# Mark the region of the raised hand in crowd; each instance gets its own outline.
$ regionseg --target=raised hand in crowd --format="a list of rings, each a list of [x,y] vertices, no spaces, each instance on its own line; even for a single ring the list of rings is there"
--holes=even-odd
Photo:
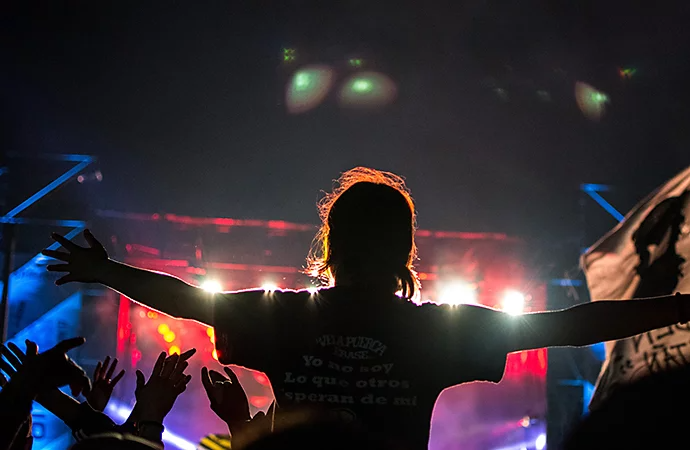
[[[90,283],[99,281],[99,275],[103,270],[108,260],[108,256],[106,251],[102,244],[93,236],[89,230],[85,230],[83,234],[90,247],[82,247],[74,243],[62,236],[56,233],[52,234],[53,239],[63,246],[67,251],[45,250],[42,253],[46,256],[65,262],[60,264],[48,265],[46,270],[67,273],[56,281],[56,285],[60,285],[71,282],[85,282]]]
[[[90,383],[83,370],[66,355],[68,351],[85,343],[84,338],[73,338],[61,342],[46,352],[39,354],[37,344],[26,340],[26,353],[13,343],[0,346],[0,368],[4,373],[2,380],[4,385],[0,397],[0,414],[3,425],[0,435],[0,449],[24,447],[30,435],[27,424],[30,419],[32,403],[39,396],[63,386],[70,385],[73,392],[77,394],[90,391]]]
[[[136,385],[135,396],[137,401],[133,411],[125,425],[135,425],[140,436],[155,442],[161,442],[164,429],[162,424],[164,419],[171,410],[180,394],[185,391],[187,385],[191,379],[191,375],[187,375],[183,372],[188,366],[187,360],[197,351],[193,349],[180,355],[176,354],[166,357],[166,353],[162,352],[154,365],[151,375],[147,382],[142,371],[136,370]]]
[[[141,371],[137,370],[136,373],[136,385],[134,394],[135,394],[136,403],[130,415],[123,426],[126,429],[132,430],[134,432],[138,432],[139,424],[142,420],[140,413],[143,407],[141,400],[141,392],[146,384],[145,377]],[[187,361],[196,353],[196,349],[193,348],[179,355],[178,363],[182,363]],[[171,355],[165,359],[167,360],[177,355]]]
[[[70,350],[82,345],[86,341],[82,336],[61,341],[54,347],[42,353],[38,354],[38,346],[30,340],[26,341],[26,353],[22,352],[14,343],[9,343],[0,347],[3,358],[0,363],[0,368],[13,380],[20,380],[33,390],[34,396],[46,391],[69,385],[74,395],[87,394],[91,391],[91,383],[84,370],[65,354]]]
[[[187,385],[191,379],[191,375],[187,375],[183,372],[188,366],[188,362],[183,360],[179,355],[175,354],[166,358],[166,353],[162,352],[154,365],[151,375],[146,382],[142,371],[136,371],[137,380],[138,404],[141,404],[139,415],[141,422],[152,421],[161,423],[170,411],[179,395],[186,390]]]
[[[86,397],[87,401],[95,411],[104,411],[109,401],[115,387],[125,374],[125,370],[121,370],[114,378],[113,375],[116,369],[118,361],[115,357],[112,361],[108,355],[103,362],[99,361],[94,371],[92,388],[90,392]]]
[[[180,279],[169,275],[137,268],[111,260],[102,244],[97,240],[89,230],[85,230],[83,234],[89,247],[79,246],[59,234],[53,233],[52,238],[64,248],[60,250],[45,250],[41,253],[62,262],[46,266],[49,271],[65,274],[56,281],[57,285],[73,282],[101,283],[147,306],[174,317],[195,320],[205,324],[211,324],[213,319],[213,310],[212,303],[207,301],[209,293],[202,289],[188,284]]]
[[[235,373],[229,367],[224,367],[227,378],[220,373],[203,367],[201,371],[201,380],[204,388],[210,401],[210,407],[217,416],[227,424],[231,434],[235,434],[238,431],[251,419],[248,398]]]
[[[61,391],[58,387],[53,385],[46,389],[40,389],[35,400],[56,416],[72,429],[74,436],[79,440],[94,434],[115,430],[117,426],[110,418],[101,412],[93,410],[89,404],[85,402],[81,404],[74,398]],[[67,373],[67,379],[61,382],[60,385],[70,385],[75,395],[82,393],[89,396],[90,390],[90,382],[83,369],[72,360],[67,358],[70,369]],[[27,340],[27,350],[26,354],[13,344],[8,344],[16,358],[11,361],[19,371],[22,366],[21,372],[32,363],[29,355],[35,355],[38,347],[32,342]]]
[[[211,408],[221,420],[226,423],[232,438],[232,448],[242,448],[272,431],[274,422],[275,402],[271,405],[267,413],[260,411],[251,419],[248,398],[235,373],[229,367],[223,367],[227,377],[216,371],[203,367],[201,373],[202,383],[209,399]]]

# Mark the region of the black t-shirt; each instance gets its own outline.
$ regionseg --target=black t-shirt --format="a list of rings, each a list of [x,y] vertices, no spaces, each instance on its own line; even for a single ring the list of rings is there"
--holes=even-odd
[[[406,448],[417,449],[427,448],[433,407],[441,391],[450,386],[477,380],[497,382],[502,378],[508,349],[506,342],[510,325],[505,314],[486,308],[466,305],[454,307],[445,305],[425,304],[420,306],[392,295],[378,296],[343,287],[334,287],[311,294],[306,291],[247,291],[218,295],[215,301],[214,323],[218,356],[221,363],[238,365],[265,372],[271,381],[279,407],[323,408],[348,421],[354,421],[372,432],[385,434]]]

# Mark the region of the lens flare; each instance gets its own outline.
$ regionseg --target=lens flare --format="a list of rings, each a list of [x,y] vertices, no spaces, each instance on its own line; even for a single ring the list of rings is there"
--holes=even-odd
[[[217,293],[222,291],[222,287],[220,283],[218,281],[214,280],[206,280],[202,283],[201,288],[204,290],[211,293]]]
[[[383,74],[375,72],[360,72],[348,79],[343,86],[340,92],[339,97],[341,105],[348,107],[379,107],[390,103],[395,99],[397,91],[395,83],[387,76]]]
[[[279,289],[279,287],[275,284],[268,282],[266,283],[265,283],[260,287],[266,292],[273,292]]]
[[[306,112],[315,108],[321,103],[328,94],[332,86],[334,77],[332,69],[326,66],[307,66],[295,72],[287,87],[286,96],[286,103],[289,114],[298,114]]]
[[[523,313],[525,304],[525,295],[520,292],[513,290],[508,290],[503,294],[502,303],[502,307],[503,311],[509,314],[514,315],[519,315]]]
[[[575,96],[577,104],[582,113],[590,120],[597,121],[601,119],[605,112],[605,105],[610,102],[608,96],[604,93],[596,89],[587,83],[577,82],[575,85]]]
[[[450,284],[442,288],[438,299],[438,303],[451,305],[472,304],[476,304],[478,300],[476,288],[470,284],[462,281],[458,281]]]

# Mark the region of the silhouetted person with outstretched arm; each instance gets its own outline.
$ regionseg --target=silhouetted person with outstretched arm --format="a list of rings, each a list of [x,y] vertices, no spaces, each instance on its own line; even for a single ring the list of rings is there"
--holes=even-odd
[[[331,286],[312,294],[306,291],[275,291],[254,290],[211,294],[171,276],[132,267],[109,259],[102,245],[87,230],[84,234],[90,248],[83,248],[57,235],[53,236],[68,252],[45,251],[45,255],[64,261],[47,269],[67,273],[56,282],[99,282],[143,304],[174,317],[194,320],[215,326],[217,353],[222,364],[236,364],[265,372],[271,380],[279,407],[325,408],[341,418],[392,437],[404,448],[427,448],[432,411],[438,395],[447,387],[476,380],[499,381],[502,377],[508,352],[558,346],[582,346],[623,338],[690,320],[690,297],[682,295],[623,301],[599,301],[556,311],[515,316],[480,306],[415,305],[411,300],[419,295],[420,284],[412,264],[416,256],[414,205],[401,177],[367,168],[357,168],[343,174],[336,189],[319,205],[323,224],[318,237],[321,245],[310,255],[310,269],[328,281]]]

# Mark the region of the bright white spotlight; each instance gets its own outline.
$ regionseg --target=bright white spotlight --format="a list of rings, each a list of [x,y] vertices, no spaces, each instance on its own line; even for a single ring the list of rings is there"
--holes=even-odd
[[[312,295],[316,294],[319,290],[319,288],[314,286],[311,286],[307,288],[307,291]]]
[[[546,434],[541,433],[537,438],[535,444],[536,449],[538,450],[542,450],[545,448],[547,439]]]
[[[270,283],[264,283],[260,288],[267,292],[273,292],[279,289],[277,285]]]
[[[469,304],[477,304],[477,292],[474,286],[465,282],[456,282],[446,286],[441,289],[438,299],[439,303],[452,305]]]
[[[504,293],[502,300],[502,307],[503,311],[509,314],[514,315],[519,315],[523,313],[525,304],[525,298],[524,294],[514,290],[509,290]]]
[[[202,283],[201,288],[204,290],[211,293],[217,293],[222,291],[222,287],[220,283],[218,281],[214,280],[206,280]]]

